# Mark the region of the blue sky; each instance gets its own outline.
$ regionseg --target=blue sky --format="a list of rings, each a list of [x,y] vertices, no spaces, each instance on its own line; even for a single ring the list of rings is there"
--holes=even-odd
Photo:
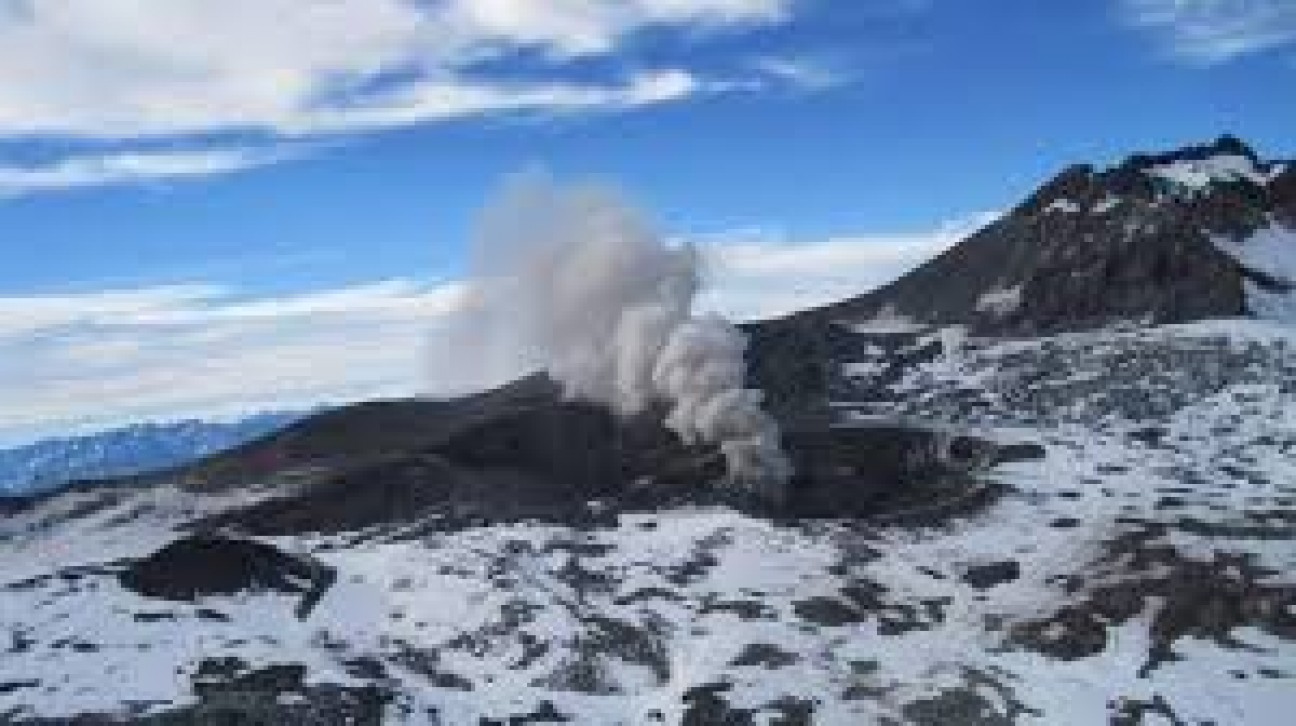
[[[716,250],[714,306],[740,316],[768,314],[872,286],[955,240],[1070,162],[1100,162],[1235,132],[1272,157],[1296,156],[1296,1],[1290,0],[984,0],[475,0],[96,0],[0,0],[0,226],[7,241],[0,271],[0,441],[133,418],[223,411],[463,384],[463,372],[436,367],[436,316],[453,310],[473,215],[507,173],[540,164],[561,178],[594,175],[619,184],[673,235],[695,237]]]

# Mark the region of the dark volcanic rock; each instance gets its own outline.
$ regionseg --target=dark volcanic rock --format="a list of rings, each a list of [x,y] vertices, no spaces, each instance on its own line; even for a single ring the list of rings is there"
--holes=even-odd
[[[887,517],[919,512],[933,512],[978,492],[980,486],[972,474],[988,467],[996,458],[999,447],[984,440],[901,424],[874,424],[788,432],[783,439],[796,471],[785,502],[777,510],[780,515],[800,518]]]
[[[118,714],[83,714],[73,718],[27,718],[14,722],[29,726],[107,726],[126,723],[148,726],[332,726],[336,724],[350,724],[356,726],[380,726],[384,721],[384,709],[391,700],[390,693],[375,685],[351,686],[306,683],[306,666],[295,664],[275,664],[254,670],[237,657],[207,659],[202,661],[192,679],[192,690],[198,701],[191,705],[128,718]],[[4,714],[0,714],[0,722],[7,723]]]
[[[981,590],[988,589],[997,585],[1016,580],[1020,575],[1020,566],[1018,562],[1009,560],[970,567],[963,576],[963,581],[975,588]]]
[[[368,527],[428,520],[443,531],[494,522],[530,520],[586,525],[610,522],[617,512],[651,510],[683,504],[728,504],[778,518],[886,517],[917,512],[934,517],[984,491],[975,474],[1004,459],[1020,458],[1022,452],[971,437],[904,424],[806,427],[786,432],[783,443],[797,471],[782,502],[762,502],[725,486],[724,460],[713,446],[686,446],[651,413],[623,420],[597,405],[561,400],[553,393],[520,402],[513,398],[490,414],[488,405],[463,406],[473,412],[470,422],[442,423],[441,429],[454,432],[412,452],[362,458],[290,487],[285,494],[202,521],[205,528],[231,528],[257,535],[354,531]],[[329,412],[334,426],[347,409]],[[372,424],[372,413],[362,408],[360,415]]]
[[[194,491],[214,491],[247,486],[258,481],[284,479],[287,485],[301,480],[316,481],[318,475],[330,476],[366,463],[377,463],[432,448],[466,429],[511,411],[554,400],[558,387],[545,376],[534,375],[485,393],[447,400],[414,399],[362,402],[313,415],[268,437],[244,445],[176,471],[136,478],[141,481],[176,481]]]
[[[808,622],[825,627],[837,627],[862,622],[866,619],[866,615],[845,602],[834,598],[819,596],[793,602],[793,610],[798,617]]]
[[[1073,660],[1098,654],[1106,648],[1108,640],[1106,626],[1093,612],[1067,606],[1045,620],[1028,622],[1017,627],[1013,637],[1023,645],[1033,650],[1061,660]]]
[[[465,470],[502,473],[520,478],[521,487],[504,495],[514,506],[541,509],[552,507],[567,508],[605,497],[633,500],[640,496],[652,504],[686,494],[699,483],[723,477],[723,468],[713,448],[684,446],[677,437],[662,426],[660,412],[620,419],[600,405],[556,400],[502,416],[463,431],[435,449],[437,454]],[[651,489],[637,486],[650,480],[654,483]]]
[[[732,683],[718,682],[693,687],[686,691],[681,700],[687,705],[680,722],[681,726],[752,726],[757,723],[766,723],[772,726],[809,726],[813,725],[814,702],[789,697],[783,697],[770,702],[757,709],[738,708],[730,705],[722,695],[732,689]],[[758,722],[757,715],[762,717]]]
[[[118,575],[122,586],[144,596],[177,601],[192,601],[202,595],[225,595],[248,591],[272,591],[303,596],[296,614],[303,619],[335,579],[335,572],[327,566],[307,557],[287,554],[268,544],[216,535],[199,534],[176,540],[149,556],[132,563]]]
[[[947,726],[951,724],[964,724],[968,726],[1012,726],[1016,720],[996,710],[995,705],[983,695],[969,688],[958,688],[946,691],[935,697],[911,702],[903,707],[902,712],[909,722],[917,726]]]
[[[359,530],[375,524],[396,524],[414,521],[448,501],[461,482],[461,473],[436,456],[414,455],[409,457],[361,465],[309,486],[292,495],[263,501],[204,521],[204,526],[214,528],[230,526],[251,534],[271,536],[304,532],[332,533]]]
[[[768,669],[776,669],[791,665],[799,661],[801,656],[786,651],[775,645],[764,643],[754,643],[748,645],[729,663],[734,666],[758,666]]]
[[[542,701],[532,713],[510,716],[507,720],[484,718],[480,720],[480,726],[525,726],[530,724],[571,723],[571,718],[561,713],[551,701]]]
[[[1173,645],[1184,636],[1213,641],[1225,648],[1243,648],[1233,631],[1247,626],[1288,640],[1296,636],[1296,586],[1268,581],[1276,572],[1256,565],[1253,555],[1236,555],[1216,552],[1211,560],[1190,560],[1171,546],[1155,542],[1160,528],[1130,531],[1108,544],[1107,563],[1120,562],[1124,571],[1120,581],[1099,585],[1046,619],[1018,624],[1013,633],[1016,643],[1060,659],[1069,660],[1099,653],[1107,646],[1109,628],[1116,627],[1147,611],[1150,615],[1151,648],[1141,673],[1149,673],[1163,663],[1177,658]]]
[[[732,689],[732,685],[727,683],[716,683],[692,687],[681,698],[687,706],[681,721],[681,726],[750,726],[755,723],[752,710],[733,707],[720,695]]]
[[[836,378],[836,361],[856,359],[861,341],[828,320],[811,316],[796,316],[792,319],[767,321],[744,326],[750,342],[747,355],[749,384],[762,390],[765,396],[765,407],[786,427],[820,427],[832,418],[825,404],[835,392],[833,382]]]
[[[319,725],[342,723],[377,726],[382,723],[384,707],[391,695],[372,685],[356,687],[329,685],[309,685],[305,683],[306,667],[294,664],[271,665],[257,670],[250,670],[236,659],[216,659],[202,664],[193,680],[193,690],[200,700],[196,705],[161,714],[141,721],[148,724],[198,725],[202,724]]]
[[[997,448],[988,442],[921,429],[896,426],[870,426],[788,434],[787,446],[799,468],[783,501],[773,504],[756,501],[721,486],[724,469],[718,455],[669,443],[659,449],[630,446],[616,433],[588,437],[581,445],[530,438],[530,434],[510,432],[495,449],[489,434],[471,446],[471,456],[450,461],[434,458],[389,462],[352,472],[292,497],[268,501],[212,520],[208,524],[234,525],[252,533],[272,535],[306,531],[345,531],[375,524],[409,521],[431,514],[439,515],[442,530],[501,521],[533,520],[595,525],[619,511],[639,511],[690,503],[728,503],[779,518],[889,517],[919,512],[938,518],[983,490],[975,475],[993,462]]]
[[[1274,221],[1291,226],[1296,222],[1296,181],[1291,164],[1280,175],[1278,162],[1265,163],[1236,138],[1224,137],[1213,144],[1157,155],[1138,155],[1102,172],[1087,166],[1069,167],[1007,215],[902,278],[874,292],[793,317],[799,319],[855,321],[896,314],[923,324],[961,324],[986,334],[1029,334],[1088,328],[1121,321],[1180,322],[1248,313],[1244,287],[1247,282],[1269,289],[1284,289],[1295,281],[1277,280],[1244,266],[1213,243],[1212,236],[1237,241]],[[1245,157],[1255,166],[1257,178],[1238,178],[1191,188],[1169,182],[1153,170],[1170,163],[1196,161],[1219,156]],[[797,347],[809,351],[828,343],[801,339]],[[994,294],[1011,290],[1005,298]]]

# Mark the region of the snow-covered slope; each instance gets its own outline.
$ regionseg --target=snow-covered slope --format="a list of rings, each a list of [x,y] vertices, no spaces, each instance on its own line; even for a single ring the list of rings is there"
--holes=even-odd
[[[1260,228],[1241,238],[1218,237],[1214,241],[1218,247],[1254,273],[1256,278],[1248,281],[1246,287],[1248,307],[1260,317],[1296,324],[1296,228],[1274,223]]]
[[[261,590],[177,600],[139,595],[122,575],[187,533],[176,526],[272,494],[246,490],[199,496],[168,488],[72,493],[0,520],[0,619],[9,637],[0,679],[0,720],[65,719],[75,714],[168,715],[184,724],[234,711],[276,723],[536,723],[563,719],[588,724],[1027,724],[1160,723],[1287,724],[1296,697],[1296,334],[1287,328],[1239,320],[997,343],[934,331],[865,338],[835,364],[843,373],[834,407],[843,421],[893,413],[1010,442],[1042,445],[1044,458],[1001,465],[986,475],[1000,496],[925,520],[769,520],[721,507],[687,506],[630,514],[582,527],[527,522],[447,528],[441,520],[412,521],[332,534],[257,538],[286,554],[277,580],[260,565]],[[161,568],[183,580],[185,560],[162,560]]]
[[[24,494],[54,489],[69,481],[118,476],[168,468],[209,455],[270,433],[299,418],[300,414],[264,413],[229,422],[213,422],[190,420],[168,423],[144,423],[84,436],[49,439],[0,451],[0,496]]]

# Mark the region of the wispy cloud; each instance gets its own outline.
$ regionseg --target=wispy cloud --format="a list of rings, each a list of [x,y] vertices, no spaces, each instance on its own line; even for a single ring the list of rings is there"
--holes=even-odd
[[[1125,21],[1134,26],[1157,33],[1174,56],[1182,61],[1202,65],[1213,65],[1229,61],[1244,55],[1296,44],[1296,4],[1288,0],[1120,0],[1120,10]]]
[[[226,174],[266,165],[297,156],[305,151],[305,146],[234,147],[163,151],[114,153],[67,156],[45,164],[21,166],[0,164],[0,197],[13,196],[49,191],[121,184],[173,180]]]
[[[704,81],[688,71],[677,68],[635,74],[617,83],[599,84],[560,82],[534,82],[524,83],[429,80],[366,97],[363,101],[349,105],[321,107],[284,119],[274,131],[295,136],[330,133],[372,131],[469,116],[530,111],[559,114],[586,111],[615,111],[685,99],[708,90],[724,90],[732,85],[722,81]]]
[[[254,149],[209,148],[201,139],[243,133],[278,141],[360,133],[482,115],[617,111],[758,86],[737,78],[714,78],[691,65],[687,54],[648,68],[620,62],[591,77],[587,60],[615,56],[631,38],[647,30],[680,32],[705,43],[705,31],[743,31],[790,21],[795,0],[532,0],[221,0],[0,0],[0,142],[36,138],[111,146],[113,153],[67,157],[36,167],[0,166],[0,194],[19,194],[76,187],[190,177],[244,170],[293,157]],[[764,71],[788,82],[813,80],[807,68],[786,65]],[[120,150],[160,139],[174,142],[179,151]],[[527,74],[508,74],[509,61],[527,58]]]
[[[216,297],[224,293],[222,288],[206,285],[188,284],[117,290],[109,290],[67,295],[17,296],[0,296],[0,346],[44,331],[64,329],[84,325],[108,324],[121,319],[163,310],[169,310]]]
[[[836,67],[822,60],[804,56],[764,56],[754,60],[752,64],[757,71],[776,81],[783,83],[794,88],[808,90],[820,90],[840,85],[850,80],[848,74]]]
[[[934,229],[905,233],[849,235],[809,241],[786,240],[782,235],[745,234],[736,239],[703,246],[710,285],[701,302],[704,306],[738,320],[751,320],[779,315],[832,302],[876,288],[953,245],[998,217],[998,213],[986,212],[947,222]]]
[[[486,379],[463,352],[473,339],[463,320],[472,292],[461,282],[430,283],[397,279],[299,294],[248,298],[222,285],[178,285],[60,295],[0,297],[0,442],[143,419],[206,415],[418,393],[453,394],[498,382]],[[703,306],[743,319],[770,316],[856,294],[875,287],[957,241],[988,219],[979,215],[925,232],[845,236],[821,241],[789,242],[750,234],[713,236],[700,243],[711,271]]]
[[[0,440],[107,425],[121,421],[199,414],[219,415],[268,407],[297,407],[314,403],[416,393],[428,376],[427,340],[451,323],[465,293],[459,284],[432,285],[406,280],[388,281],[297,295],[243,299],[234,290],[218,286],[170,286],[69,295],[0,298],[0,417]],[[468,371],[451,364],[434,368],[444,391],[462,390]]]
[[[676,68],[648,69],[622,77],[577,81],[566,73],[571,60],[615,54],[626,39],[647,28],[740,28],[784,22],[790,17],[792,0],[512,0],[445,0],[434,3],[406,0],[224,0],[218,4],[204,0],[45,0],[0,5],[0,102],[0,136],[50,135],[113,139],[246,130],[291,135],[347,131],[498,111],[614,107],[674,100],[706,86],[688,80],[693,72]],[[544,73],[527,82],[502,80],[487,69],[518,52],[532,52],[545,59]]]

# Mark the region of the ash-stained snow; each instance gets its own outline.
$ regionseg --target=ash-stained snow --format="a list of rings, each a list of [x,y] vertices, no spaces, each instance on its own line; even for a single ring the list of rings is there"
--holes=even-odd
[[[336,582],[301,620],[292,597],[271,593],[200,597],[194,603],[149,599],[123,589],[116,572],[183,534],[182,524],[239,502],[163,489],[66,495],[0,520],[0,723],[92,713],[128,716],[193,708],[205,698],[196,687],[222,657],[248,672],[277,665],[305,666],[304,680],[277,694],[278,708],[301,708],[325,687],[381,689],[384,722],[459,724],[556,714],[578,723],[1012,724],[1171,723],[1286,724],[1296,697],[1296,331],[1260,321],[1225,322],[1003,342],[957,339],[957,355],[939,355],[880,382],[869,359],[837,361],[845,382],[837,411],[879,410],[1045,448],[1044,459],[1001,465],[990,476],[1002,496],[980,509],[932,522],[773,522],[721,508],[688,508],[621,516],[615,525],[583,529],[539,524],[496,525],[442,533],[431,521],[337,535],[264,538],[280,550],[308,555],[336,571]]]

